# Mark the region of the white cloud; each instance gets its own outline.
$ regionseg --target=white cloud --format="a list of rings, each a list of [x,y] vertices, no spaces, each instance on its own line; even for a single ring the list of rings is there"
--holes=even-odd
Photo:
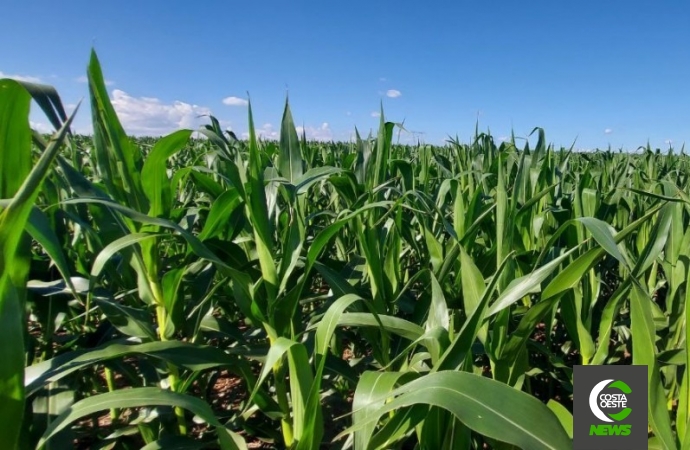
[[[381,82],[386,82],[387,80],[388,79],[384,77],[380,77],[379,80]]]
[[[212,114],[210,108],[178,101],[168,104],[164,103],[157,98],[149,97],[134,97],[121,90],[115,89],[112,94],[112,103],[125,130],[129,133],[136,135],[148,135],[153,136],[164,135],[181,128],[196,129],[202,123],[206,123],[200,116]]]
[[[333,141],[333,132],[328,122],[323,122],[320,126],[316,127],[309,126],[305,127],[299,126],[296,127],[298,135],[301,136],[304,131],[308,140],[325,141]]]
[[[33,83],[40,83],[42,82],[41,78],[38,77],[25,75],[7,74],[1,71],[0,72],[0,79],[4,78],[8,78],[20,81],[28,82]]]
[[[40,133],[47,134],[51,134],[55,132],[54,128],[46,123],[30,121],[30,127],[34,129]]]
[[[502,136],[498,138],[499,141],[504,142],[509,140],[510,138],[507,136]]]
[[[613,133],[613,130],[610,128],[606,128],[604,131],[605,134],[609,134]]]
[[[399,90],[391,89],[386,92],[387,97],[393,98],[397,98],[401,96],[402,94]]]
[[[81,135],[92,136],[93,134],[93,127],[90,125],[86,125],[80,126],[76,125],[72,130],[74,134]]]
[[[219,122],[220,126],[226,130],[233,131],[232,123],[230,121],[222,119],[219,119]]]
[[[275,130],[271,123],[265,123],[261,128],[256,130],[257,135],[264,139],[279,140],[279,132]]]
[[[372,112],[371,113],[371,117],[375,117],[376,118],[380,117],[380,112],[374,111]]]
[[[279,132],[275,129],[271,123],[265,123],[259,128],[255,128],[255,132],[258,138],[266,140],[279,140]],[[247,139],[249,138],[249,132],[242,133],[242,138]]]
[[[228,96],[230,97],[227,97],[222,100],[223,104],[230,106],[247,106],[249,102],[245,99],[233,96]]]
[[[317,126],[296,126],[296,131],[300,140],[302,137],[302,133],[306,134],[307,140],[324,141],[333,141],[334,134],[328,122],[324,122]],[[276,129],[272,123],[264,123],[262,126],[255,129],[256,137],[265,140],[279,141],[280,137],[280,129]],[[241,138],[245,139],[249,139],[249,132],[241,132]]]
[[[88,83],[88,77],[86,76],[81,76],[75,79],[75,81],[79,83]],[[104,83],[106,86],[111,86],[115,84],[116,83],[111,80],[106,79],[105,78]]]
[[[664,141],[666,143],[664,144],[670,145],[674,142],[672,141],[674,140],[668,139]]]

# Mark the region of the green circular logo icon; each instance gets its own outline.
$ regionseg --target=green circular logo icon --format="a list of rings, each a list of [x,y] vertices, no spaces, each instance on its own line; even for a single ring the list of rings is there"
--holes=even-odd
[[[627,395],[631,393],[631,389],[626,383],[620,380],[607,379],[602,381],[595,385],[590,394],[589,399],[589,405],[592,412],[599,420],[606,422],[622,421],[632,412],[631,408],[627,407]],[[606,388],[610,388],[620,390],[621,394],[601,394],[601,391]],[[604,413],[600,408],[609,409],[616,409],[625,408],[616,413]]]

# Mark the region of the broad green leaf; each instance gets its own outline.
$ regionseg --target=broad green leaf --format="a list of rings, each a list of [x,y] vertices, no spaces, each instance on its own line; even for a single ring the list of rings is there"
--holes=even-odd
[[[450,320],[449,313],[444,295],[442,289],[433,273],[430,273],[431,283],[431,303],[429,311],[429,315],[425,325],[426,331],[438,327],[448,330],[449,328]]]
[[[99,173],[102,178],[111,197],[120,203],[125,204],[140,212],[147,212],[149,208],[147,200],[142,188],[141,179],[142,161],[141,154],[129,139],[124,130],[112,104],[106,88],[105,81],[99,60],[94,49],[92,50],[87,73],[88,80],[92,115],[93,135],[93,154]]]
[[[353,413],[353,425],[356,426],[361,422],[366,422],[365,426],[354,433],[355,439],[355,448],[360,449],[366,449],[375,430],[376,426],[376,422],[367,420],[371,416],[378,420],[377,412],[379,408],[384,405],[386,399],[385,395],[390,393],[401,378],[407,374],[400,372],[372,372],[368,371],[363,373],[359,380],[354,394],[352,407]]]
[[[475,264],[462,246],[459,246],[460,252],[461,278],[463,299],[464,303],[465,313],[469,318],[480,305],[481,299],[486,289],[486,287],[483,276]],[[482,343],[486,342],[488,326],[482,326],[478,333],[478,338]]]
[[[26,283],[30,267],[30,244],[24,232],[34,204],[45,178],[60,148],[78,108],[54,136],[35,166],[29,171],[31,163],[31,148],[28,115],[30,96],[19,83],[9,80],[0,80],[0,162],[0,198],[12,198],[11,202],[0,213],[0,341],[5,342],[0,353],[3,363],[0,367],[0,403],[4,404],[0,412],[0,434],[8,445],[15,446],[22,427],[25,395],[23,382],[25,358],[24,352]]]
[[[552,399],[547,402],[547,407],[555,414],[561,424],[568,435],[569,438],[573,439],[573,416],[563,405]]]
[[[423,328],[411,322],[394,316],[382,315],[375,315],[371,313],[344,313],[338,319],[338,326],[347,327],[380,327],[389,332],[395,334],[412,341],[416,340],[424,334]]]
[[[300,145],[290,109],[288,100],[286,99],[282,122],[281,121],[280,150],[278,164],[281,175],[286,178],[293,184],[302,176],[303,170],[303,164]]]
[[[148,214],[154,217],[169,217],[172,206],[172,193],[171,182],[168,177],[167,172],[167,160],[173,155],[183,149],[190,139],[192,132],[191,130],[180,130],[162,138],[157,141],[147,158],[143,166],[141,173],[142,183],[143,189],[149,201],[150,207]]]
[[[224,229],[227,225],[231,216],[236,209],[242,204],[242,200],[237,190],[232,188],[222,193],[213,203],[206,221],[202,230],[198,237],[202,241],[218,236]]]
[[[450,412],[469,428],[482,435],[526,449],[572,449],[571,440],[553,412],[537,399],[502,383],[477,375],[465,372],[444,371],[425,375],[396,389],[386,397],[396,397],[360,422],[341,433],[338,437],[363,429],[369,423],[389,412],[400,408],[418,404],[426,404],[440,407]]]
[[[627,267],[629,267],[628,261],[621,252],[616,243],[612,229],[609,225],[602,221],[592,217],[585,217],[576,219],[588,229],[598,244],[609,254],[617,259],[622,264]]]
[[[633,365],[646,365],[648,369],[648,392],[649,424],[656,436],[666,448],[678,448],[677,442],[672,431],[670,419],[666,406],[666,399],[661,381],[657,359],[657,351],[655,343],[655,328],[653,322],[650,298],[634,283],[630,298],[632,330],[634,351],[633,356]]]
[[[500,276],[508,265],[509,259],[512,255],[512,252],[503,261],[490,283],[485,290],[477,306],[464,323],[459,333],[457,333],[453,341],[442,356],[438,364],[432,369],[434,372],[448,370],[456,370],[463,365],[473,345],[480,333],[486,314],[489,302],[499,282]]]
[[[191,396],[180,394],[157,388],[145,387],[115,391],[86,398],[76,403],[69,409],[55,419],[48,428],[38,443],[40,449],[51,437],[75,421],[106,409],[114,409],[159,406],[169,406],[180,407],[190,411],[197,415],[216,429],[220,446],[224,450],[247,449],[246,443],[240,436],[227,428],[218,420],[209,406],[205,401]]]
[[[341,169],[325,166],[327,167],[322,167],[312,168],[295,180],[295,190],[298,195],[304,195],[311,186],[318,182],[340,173]]]
[[[94,261],[90,274],[93,280],[99,277],[108,261],[118,252],[130,246],[132,246],[148,239],[154,239],[165,235],[161,233],[136,233],[126,235],[110,243],[104,248],[103,248]]]
[[[514,303],[523,297],[540,289],[541,283],[557,269],[563,261],[575,251],[579,247],[576,247],[562,254],[543,266],[533,271],[529,274],[514,280],[507,286],[496,301],[492,304],[487,313],[488,316],[496,314]]]
[[[125,335],[139,338],[145,341],[156,340],[156,333],[152,324],[152,316],[143,310],[126,306],[114,301],[96,298],[95,302],[111,324]]]
[[[161,438],[146,445],[139,450],[201,450],[208,447],[207,443],[196,439],[187,437],[170,435],[166,435]]]
[[[269,218],[263,174],[262,160],[256,137],[253,120],[251,101],[248,106],[249,122],[249,182],[247,194],[248,198],[248,214],[251,220],[257,252],[266,291],[270,302],[276,298],[279,285],[278,275],[275,263],[273,230],[272,223]]]
[[[31,155],[31,130],[29,124],[29,116],[31,96],[18,81],[7,79],[0,79],[0,175],[0,198],[10,198],[16,193],[31,169],[32,160]]]
[[[31,395],[47,383],[55,382],[76,371],[108,361],[132,355],[143,355],[173,364],[194,371],[201,371],[219,367],[225,367],[232,368],[237,362],[237,357],[214,347],[177,341],[155,341],[142,344],[126,345],[119,343],[110,343],[90,351],[81,351],[66,353],[26,368],[25,381],[27,394]]]
[[[28,231],[32,238],[36,240],[50,257],[52,261],[56,266],[70,290],[78,298],[75,287],[73,285],[67,260],[63,252],[57,237],[46,215],[39,208],[33,208],[26,226]]]

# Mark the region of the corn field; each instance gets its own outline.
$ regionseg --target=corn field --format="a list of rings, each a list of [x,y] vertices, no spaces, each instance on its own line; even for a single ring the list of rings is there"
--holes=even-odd
[[[514,138],[497,145],[492,136],[478,132],[469,144],[451,140],[443,146],[393,144],[396,125],[381,116],[378,134],[347,143],[313,142],[298,134],[286,100],[279,141],[262,141],[256,136],[249,104],[249,139],[239,140],[212,116],[201,130],[180,130],[159,139],[127,137],[110,102],[98,57],[93,52],[88,66],[89,100],[68,118],[55,88],[7,79],[0,80],[0,438],[4,449],[250,449],[572,449],[573,365],[641,364],[649,366],[649,449],[690,449],[689,311],[690,287],[690,158],[681,151],[580,152],[548,145],[544,131],[535,127],[536,145],[518,147]],[[29,128],[29,107],[33,100],[57,131],[50,137]],[[90,109],[93,137],[70,132],[73,117]]]

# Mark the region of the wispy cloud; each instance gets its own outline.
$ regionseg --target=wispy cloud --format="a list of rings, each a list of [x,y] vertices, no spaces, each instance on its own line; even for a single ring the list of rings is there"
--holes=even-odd
[[[669,139],[668,139],[664,141],[665,143],[665,144],[669,145],[673,144],[673,140]]]
[[[80,76],[75,79],[76,82],[81,83],[88,83],[88,77],[86,76]],[[111,80],[105,79],[104,82],[106,86],[110,86],[115,85],[115,82]]]
[[[265,123],[262,127],[256,130],[256,134],[260,137],[264,139],[277,140],[279,139],[279,135],[278,131],[274,129],[273,125],[270,123]],[[249,137],[248,133],[246,133],[246,137]]]
[[[380,112],[374,111],[372,112],[371,113],[371,117],[376,117],[374,118],[380,117]]]
[[[300,138],[304,132],[308,140],[325,141],[329,141],[333,140],[333,132],[328,122],[324,122],[319,126],[296,126],[296,131]],[[271,123],[266,123],[255,130],[257,137],[266,140],[273,140],[275,141],[280,139],[280,134]],[[243,138],[247,139],[249,135],[248,131],[241,134]]]
[[[604,131],[605,134],[612,134],[613,132],[614,131],[610,128],[606,128]]]
[[[126,131],[131,134],[138,135],[160,136],[182,128],[195,129],[205,121],[199,116],[210,115],[211,111],[209,108],[180,101],[175,101],[171,103],[165,103],[154,97],[134,97],[121,90],[115,89],[112,94],[112,103]]]
[[[390,98],[397,98],[401,96],[402,94],[399,90],[393,89],[391,89],[386,92],[386,96]]]
[[[323,122],[320,126],[316,127],[308,126],[305,127],[299,126],[296,127],[298,135],[302,135],[303,131],[305,133],[308,140],[325,141],[333,141],[333,132],[328,122]]]
[[[30,127],[39,132],[39,133],[50,134],[54,132],[54,128],[47,124],[42,122],[38,122],[30,121]]]
[[[8,74],[1,71],[0,72],[0,79],[3,78],[8,78],[20,81],[28,82],[33,83],[41,83],[42,81],[40,77],[26,75]]]
[[[381,82],[386,82],[387,80],[388,79],[384,77],[380,77],[379,80]]]
[[[231,96],[230,96],[223,99],[222,103],[229,106],[247,106],[249,102],[245,99],[239,97]]]

